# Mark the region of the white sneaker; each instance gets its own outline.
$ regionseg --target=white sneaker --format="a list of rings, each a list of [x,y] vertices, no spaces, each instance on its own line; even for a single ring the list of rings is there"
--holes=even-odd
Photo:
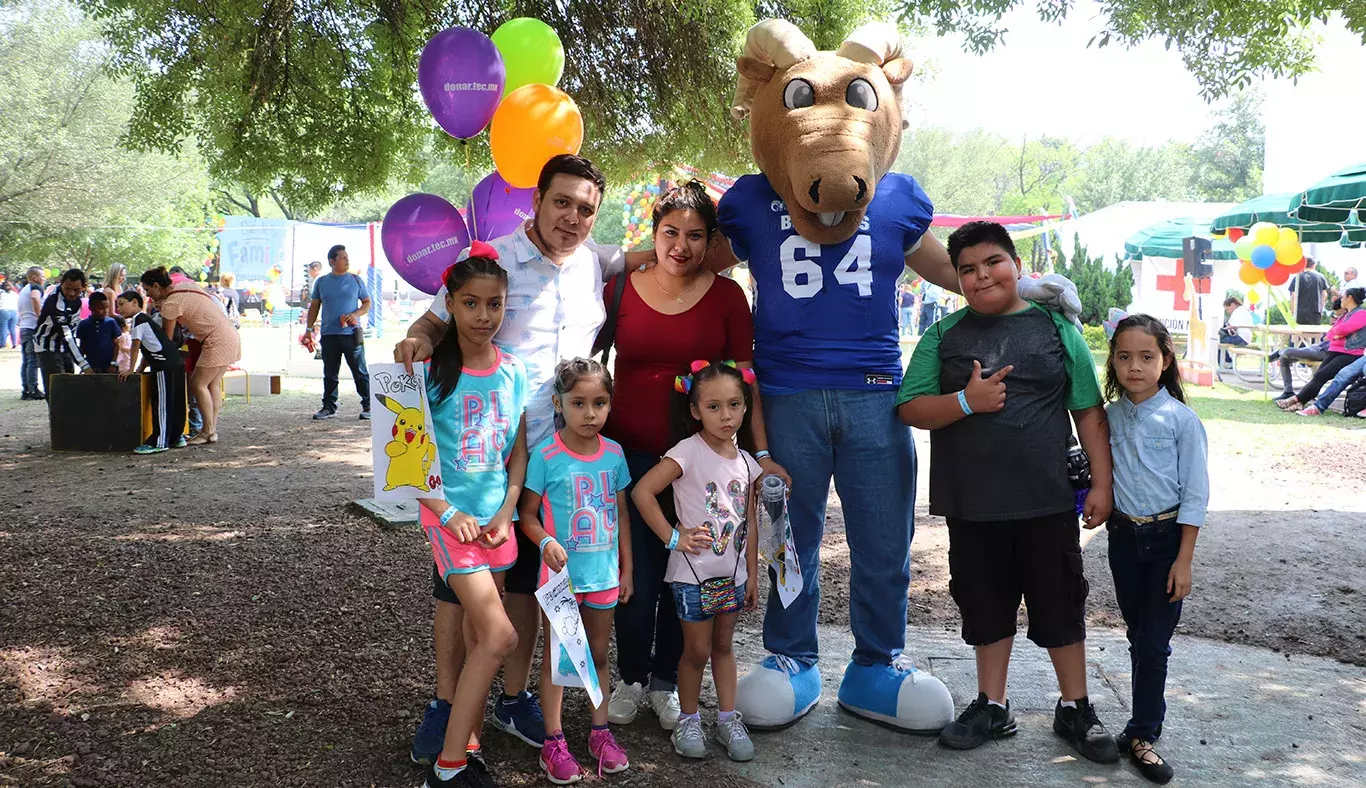
[[[641,683],[628,684],[623,682],[618,684],[610,697],[608,709],[608,718],[611,723],[623,725],[632,723],[636,717],[645,692]]]
[[[650,704],[654,712],[658,717],[662,728],[667,731],[672,731],[677,727],[680,714],[680,708],[677,689],[667,691],[652,691],[648,693]]]

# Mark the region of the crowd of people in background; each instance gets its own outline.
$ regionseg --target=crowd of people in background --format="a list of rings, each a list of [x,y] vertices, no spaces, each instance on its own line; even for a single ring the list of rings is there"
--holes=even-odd
[[[80,268],[67,269],[50,285],[45,270],[35,266],[26,270],[24,284],[16,291],[8,281],[0,289],[0,328],[5,329],[5,340],[21,350],[22,400],[49,400],[54,374],[117,374],[122,380],[151,369],[154,429],[150,440],[134,450],[144,454],[217,441],[217,418],[222,405],[222,376],[242,356],[231,299],[221,288],[213,293],[191,280],[180,267],[156,267],[142,274],[136,283],[128,283],[126,265],[113,264],[97,284]],[[182,430],[167,432],[176,418],[189,421],[194,434],[187,438]],[[168,376],[175,366],[180,377]]]

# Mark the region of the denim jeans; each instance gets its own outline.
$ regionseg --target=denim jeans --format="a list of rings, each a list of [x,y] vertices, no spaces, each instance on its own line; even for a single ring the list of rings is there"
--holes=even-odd
[[[649,689],[652,678],[656,683],[676,685],[678,665],[682,655],[683,637],[672,593],[664,578],[670,554],[664,544],[645,522],[630,497],[635,481],[625,493],[630,519],[633,561],[634,594],[628,602],[618,604],[614,615],[616,631],[618,669],[623,683],[639,683]],[[658,463],[659,457],[643,452],[627,450],[625,454],[632,480],[639,480]],[[672,518],[671,491],[666,491],[659,498],[666,517]]]
[[[923,336],[928,329],[938,320],[939,312],[939,308],[937,304],[921,304],[919,334]]]
[[[1327,351],[1316,347],[1292,347],[1281,351],[1279,357],[1279,363],[1282,381],[1282,397],[1288,397],[1294,395],[1292,364],[1297,361],[1310,361],[1321,362],[1325,360]]]
[[[916,455],[911,429],[900,422],[895,413],[896,391],[811,390],[787,395],[765,395],[763,401],[771,455],[792,477],[789,507],[793,537],[803,577],[803,591],[786,609],[771,586],[764,623],[764,643],[768,651],[813,664],[818,657],[817,618],[820,599],[820,552],[831,476],[842,504],[846,540],[850,554],[850,622],[855,641],[854,661],[862,665],[887,664],[904,649],[916,480]]]
[[[33,327],[20,330],[22,355],[21,364],[21,379],[23,393],[41,395],[45,390],[45,386],[39,386],[40,367],[33,340],[36,331]]]
[[[0,347],[8,346],[19,348],[18,321],[18,310],[0,310]]]
[[[340,364],[344,355],[350,369],[362,406],[362,410],[370,410],[370,396],[368,374],[365,359],[363,342],[357,334],[324,334],[321,339],[324,373],[323,408],[334,412],[337,408]]]
[[[1366,373],[1366,355],[1363,355],[1343,367],[1336,375],[1315,401],[1314,404],[1321,412],[1326,411],[1339,394],[1359,375]]]
[[[1182,602],[1170,602],[1166,587],[1167,577],[1180,549],[1182,527],[1174,521],[1136,525],[1116,512],[1107,527],[1109,537],[1108,556],[1114,580],[1117,600],[1126,625],[1131,659],[1132,714],[1123,735],[1151,742],[1166,716],[1164,695],[1171,638],[1180,618]]]
[[[38,352],[37,357],[38,364],[40,369],[44,392],[50,397],[51,389],[51,376],[58,374],[73,374],[76,370],[73,358],[68,353],[46,352]]]
[[[197,435],[203,428],[203,420],[202,413],[197,398],[191,393],[187,393],[187,420],[191,432]]]

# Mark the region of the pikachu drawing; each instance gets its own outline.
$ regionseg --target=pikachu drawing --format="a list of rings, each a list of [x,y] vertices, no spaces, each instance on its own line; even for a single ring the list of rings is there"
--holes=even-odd
[[[427,432],[424,413],[421,407],[406,407],[392,398],[381,394],[376,394],[374,399],[396,414],[391,440],[385,445],[385,452],[390,461],[385,476],[385,492],[402,487],[414,487],[428,493],[432,488],[428,485],[429,472],[436,453],[435,447]]]

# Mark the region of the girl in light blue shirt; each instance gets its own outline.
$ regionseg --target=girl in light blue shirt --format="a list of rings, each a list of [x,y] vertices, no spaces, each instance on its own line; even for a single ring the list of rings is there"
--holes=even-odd
[[[1115,583],[1117,600],[1127,627],[1132,667],[1132,716],[1118,741],[1144,776],[1163,785],[1172,779],[1173,769],[1152,747],[1161,734],[1165,710],[1164,694],[1171,637],[1180,617],[1182,601],[1190,592],[1194,549],[1208,504],[1207,441],[1202,423],[1185,401],[1171,335],[1162,323],[1149,315],[1131,315],[1118,322],[1111,338],[1105,385],[1114,475],[1114,510],[1108,524],[1110,564]]]

